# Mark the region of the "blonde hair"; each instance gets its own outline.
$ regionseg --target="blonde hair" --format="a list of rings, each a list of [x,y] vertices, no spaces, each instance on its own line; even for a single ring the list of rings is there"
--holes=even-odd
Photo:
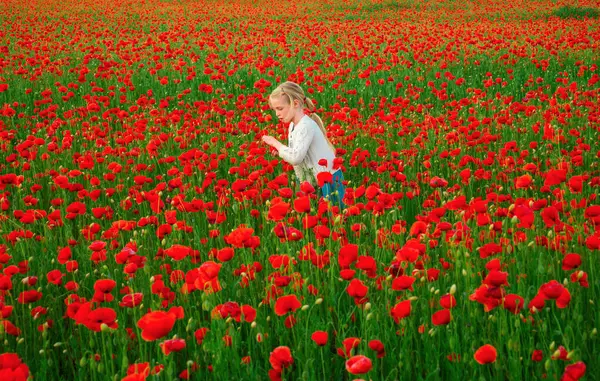
[[[271,105],[270,98],[273,97],[284,96],[284,99],[287,99],[287,104],[293,105],[293,101],[297,100],[303,108],[307,108],[312,111],[316,109],[312,100],[305,96],[302,88],[297,84],[290,81],[286,81],[275,88],[269,98],[269,105]],[[336,152],[335,148],[327,136],[327,132],[321,119],[315,112],[311,112],[309,116],[314,120],[320,129],[333,152],[335,154]]]

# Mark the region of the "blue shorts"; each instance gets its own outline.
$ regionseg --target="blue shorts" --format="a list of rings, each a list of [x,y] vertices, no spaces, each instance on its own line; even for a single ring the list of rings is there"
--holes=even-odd
[[[345,187],[342,182],[344,181],[342,170],[337,170],[332,176],[332,183],[328,183],[324,184],[321,188],[322,196],[325,198],[330,200],[334,205],[339,205],[340,211],[345,209],[345,205],[342,200],[345,194]],[[337,191],[337,194],[334,193]]]

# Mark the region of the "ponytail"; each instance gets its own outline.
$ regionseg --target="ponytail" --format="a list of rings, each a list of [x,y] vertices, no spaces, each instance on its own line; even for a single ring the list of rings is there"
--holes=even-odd
[[[329,139],[327,135],[327,132],[321,119],[316,113],[312,112],[311,112],[309,116],[314,120],[323,134],[328,144],[332,150],[335,156],[336,151],[335,148]],[[305,97],[304,100],[305,105],[311,110],[316,110],[314,103],[310,99]]]

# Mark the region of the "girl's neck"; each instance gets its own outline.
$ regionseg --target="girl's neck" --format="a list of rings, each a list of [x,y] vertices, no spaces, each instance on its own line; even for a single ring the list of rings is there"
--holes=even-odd
[[[299,111],[301,112],[297,112],[292,121],[293,125],[296,126],[301,120],[305,115],[303,111]]]

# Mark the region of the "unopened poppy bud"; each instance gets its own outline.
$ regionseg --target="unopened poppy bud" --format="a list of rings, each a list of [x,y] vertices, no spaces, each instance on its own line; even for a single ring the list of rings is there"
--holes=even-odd
[[[371,309],[371,303],[369,302],[367,302],[364,307],[364,310],[367,311]]]
[[[463,269],[462,271],[462,275],[465,276],[467,276],[467,272],[466,269]]]
[[[262,342],[263,338],[263,337],[262,333],[258,333],[256,336],[257,343],[258,341],[259,343]]]
[[[551,367],[551,363],[550,359],[547,359],[544,364],[544,367],[546,371],[549,371]]]
[[[87,364],[87,358],[85,357],[83,357],[81,358],[79,363],[80,367],[85,367]]]
[[[391,275],[389,275],[386,277],[386,281],[391,281],[389,280],[393,279],[393,275],[389,274]]]
[[[572,360],[573,356],[575,355],[575,351],[570,351],[569,353],[568,351],[567,357],[566,355],[567,360]]]
[[[418,297],[416,296],[412,296],[408,298],[408,300],[413,301],[419,300],[418,299]]]
[[[554,358],[559,358],[561,353],[560,354],[560,350],[556,350],[556,352],[555,350],[552,356]]]
[[[254,320],[251,324],[251,328],[253,329],[256,328],[257,324]]]
[[[322,303],[323,301],[323,299],[322,298],[318,298],[317,300],[316,298],[315,304],[318,305]]]
[[[373,318],[373,313],[368,313],[366,317],[366,320],[371,320],[372,316]]]
[[[591,331],[591,335],[593,336],[597,335],[597,328],[595,328]]]
[[[456,286],[454,283],[450,288],[450,292],[448,292],[452,295],[454,295],[456,292],[457,287]]]
[[[553,351],[555,349],[555,345],[556,345],[554,341],[552,341],[549,347],[550,351]]]
[[[303,311],[305,311],[309,309],[309,305],[303,305],[301,309]]]

